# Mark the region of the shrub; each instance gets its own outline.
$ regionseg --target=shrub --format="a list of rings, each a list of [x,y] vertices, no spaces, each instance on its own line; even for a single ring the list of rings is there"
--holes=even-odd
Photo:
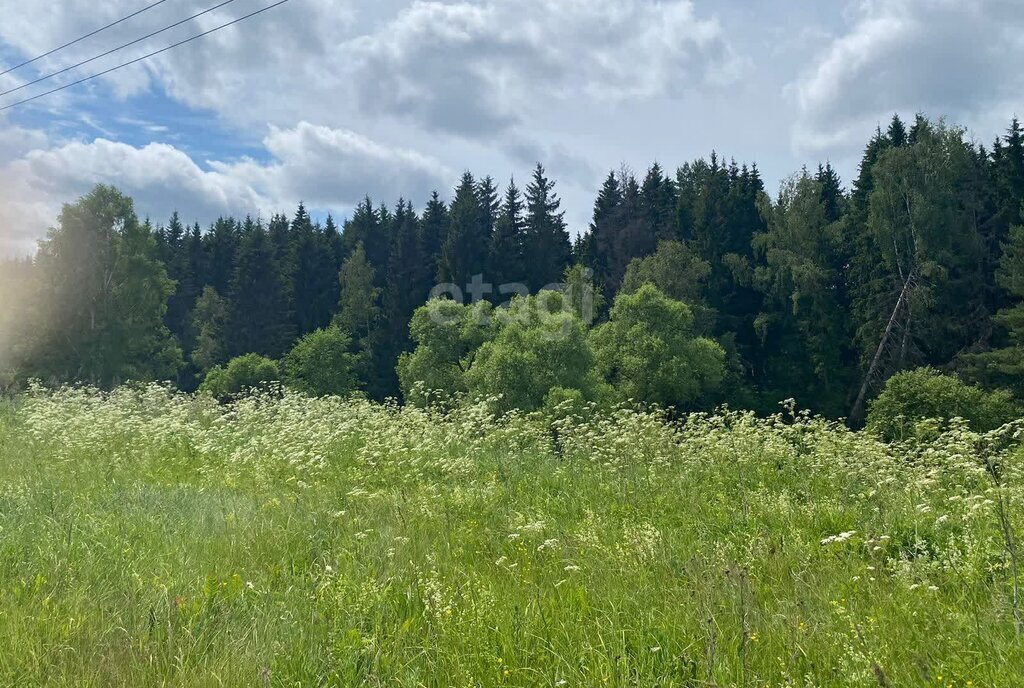
[[[225,400],[249,391],[266,387],[268,383],[280,381],[281,377],[277,362],[256,354],[247,354],[231,360],[224,366],[217,366],[210,371],[199,388],[199,392],[209,394],[220,400]]]
[[[645,284],[632,294],[621,294],[616,298],[609,321],[594,330],[590,339],[596,356],[599,371],[614,387],[621,399],[633,399],[667,406],[692,407],[717,390],[725,375],[725,353],[721,346],[710,339],[695,335],[693,311],[685,303],[669,298],[652,284]]]
[[[415,311],[410,326],[411,339],[418,344],[413,352],[402,354],[398,362],[397,371],[405,401],[423,407],[436,400],[435,394],[439,392],[444,396],[453,397],[466,391],[465,374],[476,351],[491,335],[491,311],[489,303],[481,302],[470,306],[443,299],[434,299]]]
[[[533,411],[542,407],[548,394],[555,388],[579,390],[583,397],[591,397],[597,382],[594,372],[594,359],[589,345],[585,326],[559,292],[544,291],[535,296],[515,299],[507,310],[496,311],[495,317],[498,334],[479,348],[465,377],[470,394],[479,397],[500,397],[499,409]]]
[[[969,422],[975,431],[990,431],[1020,416],[1021,410],[1007,391],[988,392],[978,387],[966,384],[957,377],[946,375],[928,367],[899,373],[888,380],[882,393],[871,403],[867,424],[868,429],[888,442],[915,437],[917,425],[924,419],[938,420],[940,427],[946,426],[951,419],[959,417]]]
[[[357,388],[358,380],[355,373],[358,357],[351,352],[352,338],[338,326],[332,326],[305,335],[286,356],[283,362],[286,382],[291,387],[310,396],[346,396]]]

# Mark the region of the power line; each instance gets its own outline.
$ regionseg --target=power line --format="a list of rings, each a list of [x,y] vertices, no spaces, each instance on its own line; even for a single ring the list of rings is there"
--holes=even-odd
[[[0,96],[8,95],[33,85],[60,75],[90,63],[177,27],[199,17],[214,11],[234,1],[235,0],[226,0],[212,7],[132,41],[70,66],[35,79],[0,93]]]
[[[26,66],[102,32],[126,21],[168,1],[166,0],[159,0],[135,12],[71,41],[38,56],[11,67],[0,73],[0,77],[23,67]]]
[[[5,106],[0,107],[0,112],[38,99],[105,75],[131,65],[181,46],[243,21],[247,19],[289,2],[289,0],[279,0],[279,1],[227,23],[165,47],[122,64],[50,90],[45,92]]]

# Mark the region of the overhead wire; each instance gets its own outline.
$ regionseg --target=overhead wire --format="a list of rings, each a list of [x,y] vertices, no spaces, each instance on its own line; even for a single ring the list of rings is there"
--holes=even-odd
[[[9,68],[4,71],[0,72],[0,76],[5,75],[78,43],[137,16],[168,1],[166,0],[159,0],[150,5],[73,40],[46,52]]]
[[[0,96],[5,96],[71,71],[85,65],[156,36],[216,10],[236,0],[225,0],[214,6],[134,40],[62,69],[39,77],[33,80],[1,92]]]
[[[204,37],[285,4],[291,0],[279,0],[279,1],[226,23],[172,44],[121,64],[50,90],[4,106],[0,106],[0,112],[28,103],[86,82],[92,80],[166,52]]]

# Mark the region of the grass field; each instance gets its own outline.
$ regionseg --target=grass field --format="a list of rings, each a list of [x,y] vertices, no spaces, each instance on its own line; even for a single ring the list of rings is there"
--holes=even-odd
[[[622,411],[552,422],[539,416],[491,417],[482,406],[441,415],[338,399],[256,398],[228,408],[150,387],[101,395],[92,391],[32,392],[0,410],[0,685],[187,686],[1024,686],[1024,642],[1014,625],[1014,539],[1024,518],[1024,457],[1010,429],[985,437],[960,429],[916,446],[893,448],[834,424],[800,417],[763,420],[732,412],[671,425],[654,415]]]

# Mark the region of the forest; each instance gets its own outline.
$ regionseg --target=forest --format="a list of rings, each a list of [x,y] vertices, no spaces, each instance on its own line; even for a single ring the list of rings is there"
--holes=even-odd
[[[590,226],[574,238],[566,223],[555,183],[539,163],[529,180],[504,183],[466,171],[447,203],[437,191],[420,209],[406,198],[392,203],[366,198],[340,226],[332,216],[316,222],[302,204],[290,215],[222,217],[208,227],[184,224],[177,213],[164,223],[141,218],[130,199],[106,185],[67,205],[32,259],[0,264],[0,384],[16,390],[34,378],[48,384],[85,383],[107,389],[127,381],[171,381],[182,390],[206,389],[221,397],[264,382],[281,381],[312,394],[362,393],[374,400],[396,398],[421,404],[434,398],[493,396],[503,407],[527,410],[564,402],[636,401],[692,412],[724,405],[772,414],[784,399],[828,417],[862,421],[868,404],[894,375],[913,371],[929,385],[960,384],[1008,410],[1024,397],[1024,131],[1017,119],[989,146],[970,140],[964,129],[918,115],[913,123],[896,118],[870,136],[856,178],[844,183],[830,164],[814,165],[788,178],[776,192],[766,189],[758,168],[713,154],[670,171],[656,162],[642,175],[624,168],[608,173],[595,200]]]

